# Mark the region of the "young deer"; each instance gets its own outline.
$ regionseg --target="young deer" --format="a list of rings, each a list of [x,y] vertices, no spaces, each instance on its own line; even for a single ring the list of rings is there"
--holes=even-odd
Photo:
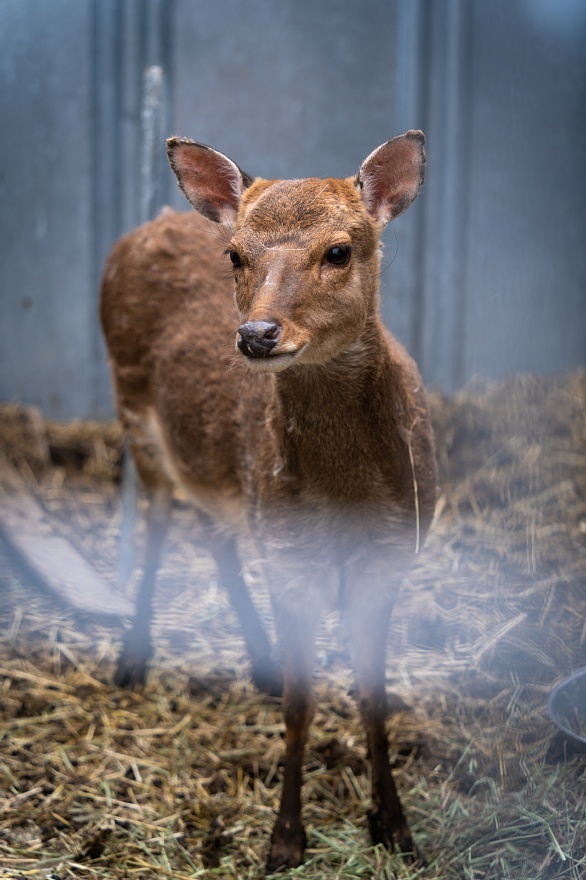
[[[272,181],[247,177],[229,158],[204,145],[173,137],[168,142],[169,161],[189,202],[207,220],[225,224],[235,289],[235,309],[217,234],[198,216],[167,212],[117,243],[107,265],[102,288],[102,320],[111,358],[120,416],[127,428],[140,474],[151,493],[147,562],[135,620],[119,664],[118,680],[129,684],[144,677],[154,573],[167,518],[172,484],[182,485],[200,511],[220,573],[241,620],[257,684],[277,690],[279,683],[265,636],[241,576],[235,539],[248,536],[262,561],[270,590],[283,669],[286,746],[283,792],[267,865],[269,871],[300,864],[306,843],[300,812],[304,746],[312,714],[312,677],[315,636],[322,611],[339,607],[349,636],[372,771],[372,810],[369,815],[372,840],[412,853],[413,844],[391,774],[386,734],[385,649],[391,611],[398,587],[426,533],[435,505],[435,470],[432,438],[422,382],[415,364],[378,318],[380,234],[384,225],[404,211],[418,194],[425,167],[424,134],[412,130],[383,144],[366,159],[355,178]]]

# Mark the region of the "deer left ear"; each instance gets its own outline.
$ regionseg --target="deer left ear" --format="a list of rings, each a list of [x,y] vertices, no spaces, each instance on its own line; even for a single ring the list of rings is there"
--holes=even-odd
[[[405,211],[418,194],[424,178],[426,155],[424,147],[425,139],[423,132],[410,130],[403,135],[391,139],[372,152],[363,163],[356,178],[356,185],[360,188],[363,201],[368,212],[372,218],[384,225]]]

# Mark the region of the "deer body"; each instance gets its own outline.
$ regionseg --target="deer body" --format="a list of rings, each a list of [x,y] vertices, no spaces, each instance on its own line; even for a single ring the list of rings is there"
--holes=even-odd
[[[120,416],[128,431],[139,470],[151,494],[151,560],[147,559],[135,625],[129,633],[117,675],[122,684],[143,678],[154,576],[173,483],[183,485],[199,510],[220,574],[240,618],[257,684],[277,690],[279,674],[240,573],[235,540],[245,534],[252,538],[263,563],[270,590],[283,669],[287,751],[282,799],[268,862],[270,871],[299,864],[305,844],[300,795],[304,744],[312,713],[311,683],[316,629],[323,609],[341,608],[351,644],[359,696],[373,768],[373,809],[369,820],[373,840],[412,850],[412,842],[390,772],[385,729],[385,647],[390,615],[398,586],[427,530],[435,502],[435,476],[432,440],[422,382],[414,362],[384,328],[378,314],[379,235],[383,225],[407,207],[417,194],[424,173],[423,135],[412,131],[383,145],[365,161],[356,180],[252,181],[226,157],[202,145],[173,138],[168,143],[170,162],[189,201],[204,217],[167,212],[118,243],[107,264],[102,290],[102,320],[111,358]],[[228,253],[235,277],[232,285],[221,255],[226,245],[208,220],[232,224]]]

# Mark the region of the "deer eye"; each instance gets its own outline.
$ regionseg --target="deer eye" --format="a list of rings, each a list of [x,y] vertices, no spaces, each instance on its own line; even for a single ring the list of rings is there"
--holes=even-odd
[[[242,262],[240,257],[237,251],[233,250],[228,250],[227,252],[233,266],[233,267],[237,268],[242,266]]]
[[[347,264],[351,255],[351,247],[348,245],[339,245],[331,248],[326,255],[326,261],[334,265],[341,266]]]

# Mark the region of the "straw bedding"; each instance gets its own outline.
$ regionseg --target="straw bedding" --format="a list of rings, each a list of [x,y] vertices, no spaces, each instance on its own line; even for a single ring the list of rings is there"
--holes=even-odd
[[[369,788],[364,738],[357,717],[347,653],[335,616],[327,618],[320,633],[316,677],[318,706],[308,748],[304,801],[309,844],[305,865],[289,875],[301,878],[531,878],[580,878],[586,876],[586,764],[557,735],[543,708],[553,682],[586,663],[586,373],[546,379],[524,376],[505,382],[470,386],[450,399],[431,395],[440,475],[440,494],[435,525],[398,602],[389,643],[388,686],[394,709],[388,723],[395,771],[410,824],[429,864],[416,869],[368,843],[365,817]],[[147,687],[140,694],[118,690],[111,682],[121,631],[118,621],[92,619],[64,607],[29,583],[5,552],[0,559],[0,674],[2,726],[0,736],[0,876],[15,878],[260,878],[282,779],[282,727],[279,701],[258,695],[249,683],[243,644],[205,548],[196,541],[188,504],[179,497],[160,577],[155,627],[156,655]],[[69,539],[111,584],[116,580],[116,542],[120,518],[117,484],[122,437],[116,424],[52,424],[16,406],[0,410],[0,454],[15,464],[46,511],[48,526]],[[269,625],[267,595],[254,569],[246,573]],[[145,510],[142,501],[136,541],[140,548]]]

